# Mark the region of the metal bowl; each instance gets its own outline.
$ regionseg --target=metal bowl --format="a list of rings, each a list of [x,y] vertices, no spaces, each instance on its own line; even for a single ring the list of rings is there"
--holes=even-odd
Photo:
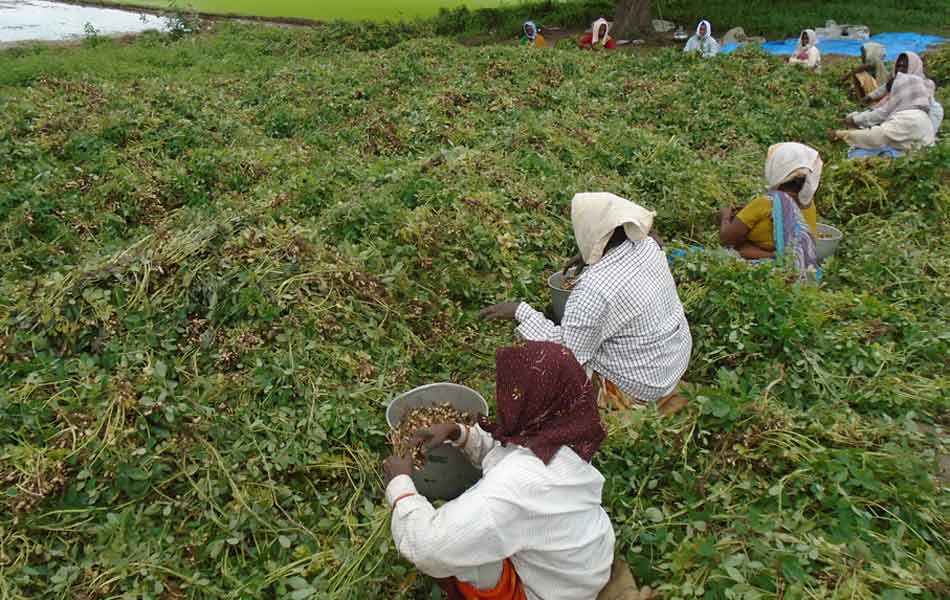
[[[417,471],[413,471],[412,478],[418,492],[431,500],[450,500],[456,498],[481,478],[481,471],[473,466],[460,450],[450,445],[445,445],[428,452],[425,466]],[[390,428],[395,429],[410,410],[419,407],[442,405],[448,403],[456,409],[469,414],[488,415],[488,404],[477,391],[462,385],[451,383],[434,383],[415,388],[393,399],[387,407],[386,416]]]

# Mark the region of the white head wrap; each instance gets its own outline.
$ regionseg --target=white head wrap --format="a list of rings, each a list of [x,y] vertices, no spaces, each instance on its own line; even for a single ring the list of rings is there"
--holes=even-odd
[[[868,42],[863,45],[862,48],[865,60],[869,62],[880,61],[884,61],[886,57],[886,49],[884,45],[874,42]]]
[[[823,167],[823,162],[819,154],[815,149],[797,142],[787,142],[773,145],[768,150],[765,168],[765,177],[769,191],[775,190],[784,183],[805,174],[806,178],[805,184],[799,194],[798,203],[802,208],[810,205],[819,186]]]
[[[571,216],[575,237],[585,263],[594,264],[602,258],[607,244],[617,227],[623,226],[628,239],[635,241],[644,239],[650,233],[655,213],[612,193],[577,193],[572,200]]]
[[[609,36],[609,22],[603,18],[598,18],[592,25],[592,45],[599,43],[603,45],[607,43]],[[603,38],[601,38],[599,33],[601,26],[607,26],[606,32]]]
[[[807,35],[808,40],[807,44],[802,44],[801,40],[801,36],[799,36],[799,41],[798,43],[799,51],[805,51],[813,47],[817,44],[818,40],[816,32],[812,29],[806,29],[802,31]]]
[[[712,28],[710,22],[706,20],[701,20],[697,26],[696,31],[696,36],[700,38],[707,37],[712,37]],[[706,26],[706,36],[701,36],[700,30],[703,24],[707,25]]]
[[[531,40],[535,40],[537,36],[537,27],[534,22],[529,20],[524,23],[523,27],[523,31],[527,37]]]

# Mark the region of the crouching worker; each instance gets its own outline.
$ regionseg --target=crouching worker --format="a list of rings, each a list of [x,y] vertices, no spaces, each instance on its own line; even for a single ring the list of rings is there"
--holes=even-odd
[[[721,49],[716,39],[712,37],[712,31],[711,24],[706,20],[702,20],[697,27],[695,35],[690,38],[684,48],[684,53],[699,53],[702,58],[711,58],[717,55]]]
[[[544,48],[547,46],[546,41],[536,25],[533,21],[526,21],[523,26],[523,34],[520,40],[520,45],[529,46],[540,48]]]
[[[884,95],[883,87],[888,81],[888,71],[885,65],[886,47],[876,42],[869,42],[862,45],[861,52],[861,64],[843,77],[843,81],[852,80],[856,97],[866,103],[871,103],[875,98],[879,98]]]
[[[577,281],[567,301],[561,325],[557,325],[525,302],[513,302],[495,305],[482,311],[483,318],[504,318],[518,320],[518,334],[527,340],[552,341],[565,345],[585,368],[598,388],[601,407],[621,409],[642,407],[655,403],[661,413],[675,412],[686,403],[676,388],[688,365],[692,347],[691,334],[665,254],[655,240],[649,237],[654,213],[611,193],[581,193],[572,199],[572,224],[580,254],[576,262],[588,265]]]
[[[909,151],[934,144],[939,120],[931,117],[934,101],[934,85],[932,81],[917,76],[900,73],[888,85],[890,93],[886,101],[878,108],[860,113],[853,113],[846,118],[845,125],[856,128],[829,132],[829,140],[842,140],[850,145],[849,158],[859,158],[873,156],[900,156]]]
[[[720,238],[723,245],[732,248],[743,258],[752,260],[780,258],[786,255],[792,259],[797,271],[805,278],[812,272],[817,272],[818,264],[816,245],[817,231],[817,212],[813,199],[820,184],[823,162],[818,152],[809,146],[794,142],[774,144],[768,151],[765,168],[765,177],[769,191],[767,195],[756,198],[734,215],[731,207],[723,208],[720,214]]]
[[[796,65],[816,71],[820,70],[821,62],[821,54],[817,47],[818,39],[814,30],[810,29],[802,30],[796,50],[786,61],[790,64]]]
[[[569,350],[557,344],[530,342],[523,346],[498,349],[496,353],[497,422],[470,426],[447,422],[417,432],[414,442],[433,448],[446,443],[456,445],[483,473],[481,480],[459,497],[436,509],[417,492],[410,477],[411,457],[389,457],[384,465],[387,499],[392,508],[392,532],[397,551],[423,572],[437,579],[450,600],[496,599],[501,600],[594,600],[611,578],[615,538],[611,523],[600,502],[605,478],[589,463],[606,436],[596,404],[596,391]]]
[[[751,260],[774,258],[777,244],[777,239],[790,244],[791,240],[785,240],[785,231],[777,231],[774,197],[786,195],[793,199],[812,235],[817,237],[817,212],[814,201],[815,193],[820,185],[823,163],[818,152],[809,146],[793,142],[772,145],[767,154],[765,172],[768,194],[755,198],[734,215],[731,207],[723,208],[720,212],[720,239],[724,246],[735,249],[743,258]]]
[[[607,20],[603,18],[599,18],[592,24],[591,33],[584,36],[579,40],[578,44],[579,48],[584,49],[595,50],[602,49],[613,50],[617,47],[616,42],[613,37],[609,35],[609,24]]]

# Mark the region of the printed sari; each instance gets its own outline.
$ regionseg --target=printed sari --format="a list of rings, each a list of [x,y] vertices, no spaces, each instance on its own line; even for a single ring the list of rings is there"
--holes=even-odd
[[[769,194],[773,202],[772,215],[774,234],[776,263],[792,267],[799,275],[801,281],[811,280],[820,281],[821,275],[815,237],[796,202],[786,193],[772,190]]]

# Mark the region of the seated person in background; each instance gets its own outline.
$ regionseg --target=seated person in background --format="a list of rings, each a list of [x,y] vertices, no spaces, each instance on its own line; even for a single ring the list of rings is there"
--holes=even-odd
[[[397,551],[423,572],[437,579],[450,600],[495,599],[516,600],[594,600],[611,578],[615,538],[610,519],[602,507],[603,477],[590,462],[606,436],[596,404],[597,392],[569,350],[555,343],[529,342],[525,345],[499,349],[496,353],[496,384],[497,422],[470,426],[453,423],[438,424],[415,433],[414,443],[433,448],[448,442],[459,448],[483,474],[479,482],[456,499],[436,509],[416,491],[411,477],[412,457],[389,457],[384,464],[387,500],[393,510],[391,528]]]
[[[677,392],[677,386],[688,365],[692,347],[691,334],[665,254],[654,239],[648,237],[655,213],[611,193],[581,193],[572,199],[572,223],[582,262],[589,266],[578,279],[567,301],[561,325],[557,325],[523,301],[500,304],[482,310],[482,317],[515,319],[519,322],[518,333],[527,340],[552,341],[565,345],[585,368],[599,389],[601,407],[633,408],[655,403],[661,412],[668,413],[682,408],[685,401]]]
[[[935,125],[930,113],[934,102],[933,93],[933,83],[918,76],[899,73],[890,85],[890,94],[882,106],[862,113],[853,113],[846,118],[846,125],[856,127],[869,127],[865,129],[850,129],[829,132],[829,140],[842,140],[850,145],[849,158],[873,156],[899,156],[908,151],[935,144]]]
[[[872,101],[871,95],[886,83],[889,74],[885,64],[886,47],[878,43],[870,42],[862,45],[861,52],[861,64],[844,77],[843,81],[851,80],[854,86],[856,96],[867,104]]]
[[[543,48],[547,47],[545,39],[533,21],[526,21],[523,26],[523,35],[520,41],[521,45],[530,45],[534,47]]]
[[[607,49],[611,50],[616,49],[616,42],[609,34],[609,23],[603,18],[599,18],[592,24],[591,33],[581,38],[578,44],[581,49]]]
[[[753,260],[772,258],[792,250],[797,254],[803,252],[804,264],[796,265],[801,273],[816,265],[817,214],[813,197],[820,184],[823,163],[817,150],[799,143],[790,142],[773,145],[768,151],[765,173],[769,194],[754,199],[734,216],[731,207],[723,208],[720,214],[720,239],[723,245],[734,249],[744,258]],[[814,257],[807,256],[809,248]]]
[[[821,55],[816,45],[818,41],[815,31],[811,29],[807,29],[802,31],[797,49],[786,61],[790,64],[799,65],[816,71],[820,69],[821,61]]]
[[[702,58],[710,58],[718,54],[720,49],[719,43],[712,36],[711,24],[705,20],[701,20],[697,27],[695,35],[690,38],[684,48],[684,53],[692,53],[699,52]]]
[[[875,108],[861,113],[852,113],[846,120],[847,127],[868,128],[881,123],[884,115],[880,112],[887,103],[894,81],[898,74],[905,74],[918,76],[924,80],[931,93],[931,99],[929,113],[933,125],[935,136],[939,130],[944,116],[944,110],[941,104],[936,100],[936,84],[925,76],[923,60],[915,52],[904,52],[899,55],[896,61],[892,77],[886,81],[881,80],[881,85],[868,95],[868,101],[879,100]]]

